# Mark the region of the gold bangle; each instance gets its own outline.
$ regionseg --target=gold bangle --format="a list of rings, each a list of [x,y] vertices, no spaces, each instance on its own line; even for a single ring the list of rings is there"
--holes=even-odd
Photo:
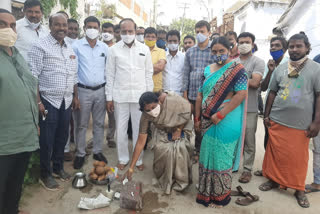
[[[179,128],[177,128],[176,131],[181,131],[181,129]]]
[[[131,168],[130,168],[127,170],[131,173],[133,173],[135,171]]]

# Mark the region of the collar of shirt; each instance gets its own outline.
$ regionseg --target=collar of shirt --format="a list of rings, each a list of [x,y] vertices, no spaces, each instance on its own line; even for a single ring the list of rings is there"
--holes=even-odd
[[[129,49],[129,47],[125,42],[124,44],[123,40],[120,40],[119,42],[122,48],[123,47],[128,47]],[[139,43],[135,38],[132,46],[136,46],[140,44]]]
[[[29,25],[27,21],[27,18],[25,17],[21,20],[23,20],[23,26],[25,27],[29,27]],[[42,23],[40,23],[38,31],[41,30],[42,30],[43,26],[42,27]]]
[[[60,45],[61,46],[59,42],[51,35],[51,32],[48,36],[48,41],[53,45]],[[63,40],[64,42],[62,46],[65,47],[67,47],[67,43]]]
[[[171,55],[169,50],[168,52],[167,50],[166,54],[167,58],[172,58],[170,59],[175,58],[181,58],[179,57],[184,56],[182,52],[181,51],[177,51],[176,55],[174,56]]]
[[[81,39],[79,40],[81,41],[83,45],[87,45],[90,46],[90,45],[86,37],[84,37]],[[97,39],[95,46],[96,48],[96,46],[100,46],[101,45],[100,42],[102,42]]]

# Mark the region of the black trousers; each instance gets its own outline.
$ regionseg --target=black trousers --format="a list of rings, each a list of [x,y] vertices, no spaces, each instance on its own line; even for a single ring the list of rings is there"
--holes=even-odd
[[[62,102],[60,109],[53,107],[49,102],[42,98],[42,102],[44,105],[46,110],[49,110],[45,120],[39,119],[40,133],[40,159],[41,177],[45,178],[52,175],[52,171],[57,172],[63,170],[63,166],[64,150],[69,134],[69,127],[71,116],[71,106],[65,110],[65,101]],[[52,167],[50,166],[52,161]]]
[[[32,152],[24,152],[20,153],[11,155],[0,155],[0,174],[1,172],[0,179],[0,214],[17,214],[18,212],[19,203],[21,195],[22,187],[24,180],[24,176],[28,166],[29,160]]]

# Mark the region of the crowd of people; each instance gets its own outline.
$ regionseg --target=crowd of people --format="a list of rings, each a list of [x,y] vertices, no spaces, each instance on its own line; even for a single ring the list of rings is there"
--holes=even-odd
[[[94,15],[86,18],[83,26],[84,36],[80,38],[80,24],[62,11],[49,16],[49,29],[41,23],[43,12],[41,3],[37,0],[28,0],[23,4],[25,17],[17,21],[9,11],[0,8],[0,102],[0,214],[25,213],[18,210],[23,180],[32,152],[40,149],[40,183],[48,190],[59,190],[57,179],[68,182],[72,177],[64,168],[64,161],[73,161],[73,169],[81,169],[88,153],[86,138],[90,117],[92,118],[92,145],[93,159],[109,163],[103,152],[103,144],[106,139],[108,147],[117,150],[119,171],[127,168],[124,176],[131,179],[135,170],[144,171],[143,154],[147,143],[154,153],[153,170],[161,188],[165,194],[170,194],[172,190],[183,191],[192,183],[192,164],[199,163],[199,169],[196,202],[207,207],[224,207],[231,201],[232,174],[243,168],[239,183],[247,183],[251,181],[256,148],[256,134],[259,110],[262,115],[265,129],[265,153],[262,169],[253,173],[258,176],[264,176],[269,180],[258,187],[262,192],[277,188],[293,188],[299,206],[306,208],[310,206],[306,193],[320,191],[320,137],[317,137],[320,127],[320,55],[313,60],[308,57],[312,46],[303,31],[287,39],[281,36],[274,36],[270,42],[270,59],[267,64],[254,54],[258,49],[255,43],[255,35],[249,32],[238,33],[231,31],[223,35],[211,32],[210,24],[203,20],[196,23],[195,28],[196,39],[189,34],[182,39],[179,30],[164,31],[137,26],[133,19],[123,18],[118,25],[102,23]],[[309,156],[309,142],[312,137],[314,146],[313,157],[314,180],[312,184],[305,185]],[[258,103],[260,91],[268,91],[262,111]],[[130,161],[128,129],[132,131],[133,153]],[[109,118],[106,138],[104,136],[105,117]],[[75,155],[70,149],[70,142],[75,142]],[[248,197],[246,203],[255,201],[255,197]],[[243,167],[239,165],[243,158]]]

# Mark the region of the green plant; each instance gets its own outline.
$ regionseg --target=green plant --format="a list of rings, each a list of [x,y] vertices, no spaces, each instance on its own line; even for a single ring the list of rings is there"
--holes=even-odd
[[[78,4],[77,0],[59,0],[60,4],[65,8],[63,9],[69,9],[70,13],[73,18],[78,19],[79,16],[76,10],[77,10]],[[44,16],[47,17],[49,16],[52,10],[56,5],[58,0],[40,0],[41,4],[42,4]]]
[[[29,161],[28,166],[26,173],[24,177],[24,185],[32,184],[37,183],[40,176],[40,155],[39,151],[34,151],[31,156]]]

